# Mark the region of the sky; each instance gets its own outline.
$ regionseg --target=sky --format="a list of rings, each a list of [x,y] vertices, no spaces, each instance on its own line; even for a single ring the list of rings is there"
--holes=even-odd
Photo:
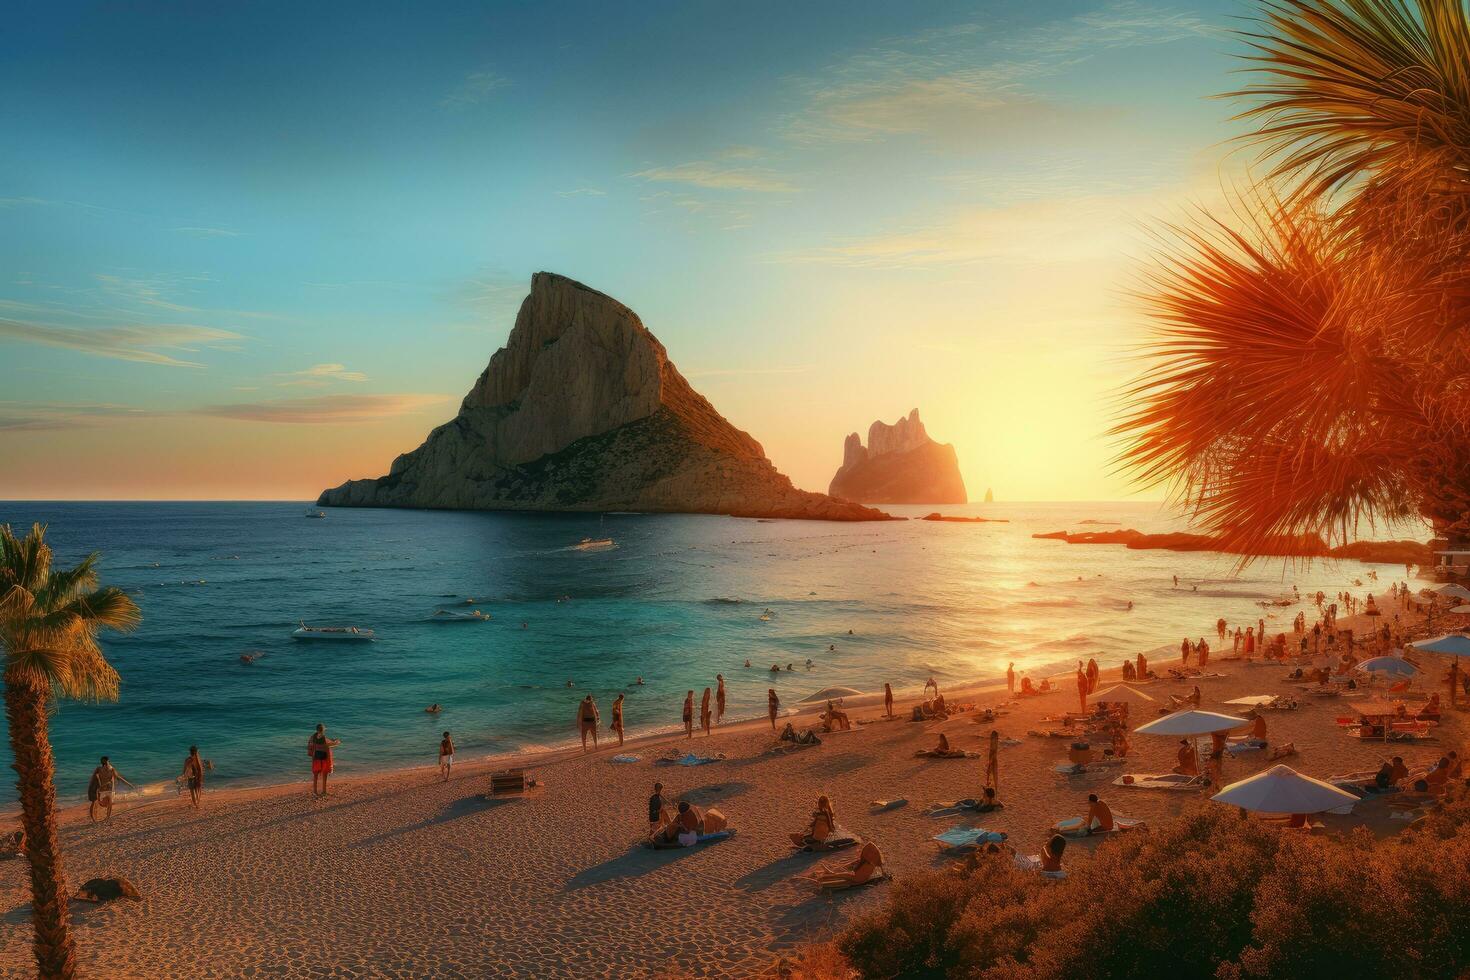
[[[1132,295],[1159,223],[1216,201],[1239,165],[1231,103],[1211,97],[1237,84],[1241,3],[1132,0],[1009,2],[560,3],[282,4],[23,3],[9,6],[0,45],[0,423],[0,499],[307,499],[345,479],[377,476],[449,417],[508,331],[535,270],[557,271],[614,296],[638,312],[688,379],[800,486],[823,491],[841,460],[844,435],[919,408],[932,438],[955,444],[972,500],[1109,500],[1139,492],[1109,466],[1115,447],[1104,435],[1146,323]]]

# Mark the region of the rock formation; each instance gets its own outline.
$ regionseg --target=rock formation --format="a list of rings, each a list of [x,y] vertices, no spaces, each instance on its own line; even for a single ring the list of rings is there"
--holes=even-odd
[[[769,462],[757,441],[725,420],[681,375],[634,312],[609,297],[563,276],[543,272],[535,274],[505,347],[496,352],[463,401],[457,417],[433,430],[419,448],[398,457],[382,478],[349,481],[320,495],[318,505],[507,510],[582,511],[622,510],[713,513],[743,516],[833,520],[881,520],[888,516],[870,508],[797,489]]]
[[[844,443],[844,462],[831,481],[829,492],[833,497],[868,503],[966,503],[967,497],[953,445],[935,443],[928,435],[916,408],[891,426],[880,421],[871,423],[866,449],[858,433],[848,435]]]

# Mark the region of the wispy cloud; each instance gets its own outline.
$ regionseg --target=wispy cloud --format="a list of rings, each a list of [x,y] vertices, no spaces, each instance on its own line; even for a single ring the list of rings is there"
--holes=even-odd
[[[705,189],[727,191],[741,191],[761,193],[790,193],[799,190],[788,178],[765,168],[725,166],[712,161],[693,161],[671,166],[651,168],[633,173],[629,176],[653,182],[664,182],[685,184]]]
[[[829,66],[819,75],[797,83],[803,104],[784,120],[785,135],[798,142],[855,142],[918,134],[942,138],[988,139],[998,133],[1074,121],[1072,110],[1026,89],[1029,81],[1057,74],[1101,50],[1161,44],[1210,34],[1217,29],[1197,16],[1131,0],[1119,0],[1097,10],[1049,22],[1026,32],[994,31],[979,23],[963,24],[889,40]]]
[[[126,418],[138,419],[153,417],[158,413],[129,406],[113,404],[74,404],[35,402],[0,401],[0,432],[54,431],[89,426],[103,419]]]
[[[72,350],[106,358],[175,367],[203,368],[203,364],[174,357],[164,351],[198,352],[203,349],[232,349],[244,338],[239,334],[210,327],[188,324],[138,324],[90,329],[0,318],[0,341],[22,342]]]
[[[242,233],[234,230],[214,227],[191,226],[174,227],[174,232],[200,238],[228,238],[239,237]]]
[[[348,370],[345,365],[338,363],[324,363],[314,365],[306,369],[292,372],[284,372],[279,375],[293,380],[278,382],[278,386],[325,384],[335,381],[340,382],[365,382],[369,380],[367,375],[361,372]]]
[[[796,365],[794,366],[776,366],[749,368],[739,368],[696,370],[684,372],[686,378],[707,378],[776,375],[791,375],[807,373],[814,369],[814,365]]]
[[[252,422],[296,424],[332,424],[368,422],[383,418],[412,414],[451,399],[445,395],[409,394],[384,394],[380,395],[333,395],[310,398],[288,399],[209,406],[195,410],[190,414]]]
[[[605,196],[606,192],[598,188],[585,186],[567,190],[559,191],[555,192],[557,196],[565,198],[588,196]]]
[[[494,71],[481,69],[467,73],[458,85],[440,101],[441,106],[453,109],[464,108],[483,103],[489,99],[492,95],[510,84],[508,80]]]

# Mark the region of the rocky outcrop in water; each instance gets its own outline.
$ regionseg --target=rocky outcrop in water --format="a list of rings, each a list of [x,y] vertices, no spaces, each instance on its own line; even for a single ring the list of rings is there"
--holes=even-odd
[[[908,416],[891,425],[876,421],[870,426],[866,448],[857,432],[848,435],[844,443],[844,462],[831,481],[829,492],[832,496],[867,503],[966,503],[967,497],[953,445],[936,443],[929,437],[915,408]]]
[[[383,478],[350,481],[320,494],[318,505],[545,511],[655,511],[710,513],[740,516],[856,521],[888,519],[880,511],[797,489],[768,461],[759,442],[724,419],[680,374],[661,345],[633,311],[611,298],[563,276],[536,273],[505,347],[496,352],[463,401],[457,417],[433,430],[420,447],[397,458]]]

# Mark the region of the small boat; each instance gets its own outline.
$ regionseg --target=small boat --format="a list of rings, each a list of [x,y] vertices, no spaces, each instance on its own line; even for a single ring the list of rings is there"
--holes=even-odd
[[[308,518],[319,519],[325,519],[327,515],[325,511],[310,507],[306,508],[304,516]]]
[[[469,612],[463,612],[441,609],[435,612],[429,619],[433,622],[484,622],[492,619],[489,615],[477,610]]]
[[[294,640],[322,640],[356,642],[372,641],[375,637],[374,631],[353,626],[337,627],[311,627],[302,623],[291,635]]]
[[[603,549],[615,547],[615,543],[613,539],[609,538],[601,538],[597,539],[585,538],[572,547],[576,550],[585,551]]]

